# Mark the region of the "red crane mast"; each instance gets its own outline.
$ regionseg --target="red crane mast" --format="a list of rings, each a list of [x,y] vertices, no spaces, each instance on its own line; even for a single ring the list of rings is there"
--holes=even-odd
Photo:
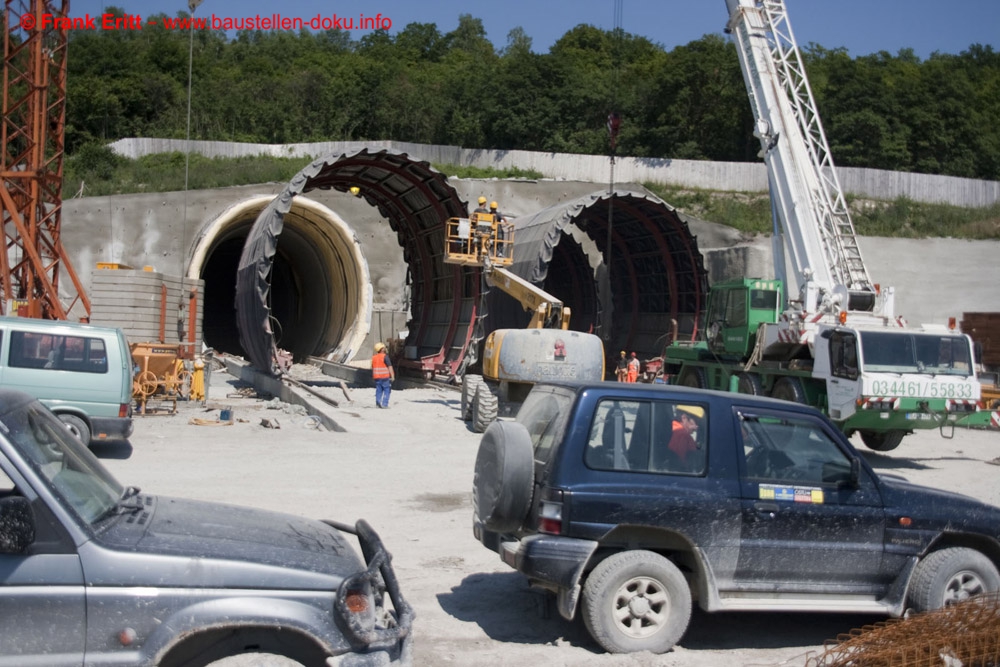
[[[63,177],[67,59],[67,24],[69,1],[53,2],[49,0],[5,0],[4,14],[2,127],[0,131],[0,148],[2,152],[0,200],[6,252],[0,252],[0,313],[48,319],[66,319],[78,301],[84,311],[80,319],[90,319],[90,302],[61,242],[62,186]],[[59,297],[61,273],[69,278],[72,286],[63,286],[64,293],[70,292],[65,306]]]

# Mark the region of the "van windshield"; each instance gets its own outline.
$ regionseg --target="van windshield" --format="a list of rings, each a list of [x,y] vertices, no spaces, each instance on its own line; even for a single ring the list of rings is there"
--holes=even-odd
[[[22,453],[23,457],[79,517],[85,525],[91,525],[114,509],[123,495],[124,489],[85,446],[70,432],[64,424],[37,401],[20,404],[0,417],[0,432]]]

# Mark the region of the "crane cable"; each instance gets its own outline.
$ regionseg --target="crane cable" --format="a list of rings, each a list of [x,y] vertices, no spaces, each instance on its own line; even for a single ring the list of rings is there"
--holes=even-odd
[[[610,172],[608,198],[608,216],[605,267],[608,295],[608,300],[611,301],[611,273],[614,185],[614,172],[617,138],[621,120],[617,109],[622,37],[622,26],[623,0],[613,0],[613,18],[614,26],[612,50],[611,97],[610,110],[607,121],[607,126],[609,134],[610,162]],[[602,313],[600,320],[604,340],[610,340],[611,334],[611,326],[610,317]]]

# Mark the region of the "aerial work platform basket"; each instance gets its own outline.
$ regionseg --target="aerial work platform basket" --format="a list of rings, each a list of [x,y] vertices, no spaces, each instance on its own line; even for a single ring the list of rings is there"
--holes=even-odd
[[[486,261],[495,266],[509,266],[513,261],[513,224],[500,220],[493,214],[473,213],[470,218],[449,218],[446,222],[445,254],[444,263],[471,266],[483,266]]]

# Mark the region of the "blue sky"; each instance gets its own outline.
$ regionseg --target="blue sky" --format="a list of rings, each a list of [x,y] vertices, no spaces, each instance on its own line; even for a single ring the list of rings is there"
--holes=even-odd
[[[1000,0],[786,0],[791,24],[801,46],[813,42],[828,48],[845,47],[853,57],[885,50],[893,55],[903,48],[912,48],[922,60],[935,51],[957,54],[977,42],[1000,50]],[[486,3],[467,0],[442,0],[427,2],[408,0],[203,0],[195,16],[239,17],[280,13],[284,17],[312,18],[317,15],[350,17],[379,15],[391,18],[393,34],[412,22],[435,23],[442,33],[455,29],[459,15],[466,12],[482,20],[488,36],[499,48],[505,44],[508,32],[519,25],[532,37],[535,52],[546,52],[557,39],[574,26],[584,23],[607,29],[614,28],[614,0],[495,0]],[[622,0],[622,27],[629,33],[641,35],[670,49],[710,33],[722,33],[727,18],[725,0]],[[173,16],[187,6],[187,0],[70,0],[71,16],[95,15],[111,5],[145,16],[160,12]],[[354,31],[351,35],[358,39],[366,32]]]

